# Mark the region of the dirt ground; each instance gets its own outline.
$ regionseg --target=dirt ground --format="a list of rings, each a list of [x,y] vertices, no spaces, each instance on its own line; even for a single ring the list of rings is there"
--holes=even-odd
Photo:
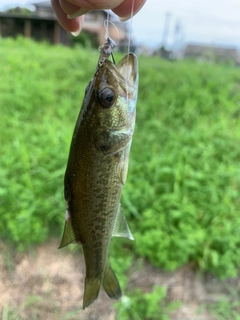
[[[95,320],[116,320],[116,311],[113,307],[113,303],[104,292],[100,293],[98,300],[90,307],[85,310],[81,310],[84,281],[84,263],[83,256],[66,250],[57,250],[58,240],[53,240],[26,254],[19,254],[13,258],[4,245],[0,243],[0,319],[9,320],[13,319],[68,320],[82,319]],[[216,320],[217,318],[207,312],[203,305],[210,302],[215,302],[227,294],[226,285],[230,285],[236,288],[240,288],[240,280],[222,282],[210,276],[199,276],[189,265],[174,272],[163,272],[150,266],[147,262],[143,269],[135,272],[130,276],[128,286],[150,291],[154,284],[167,287],[168,297],[170,301],[182,300],[182,306],[170,316],[172,320]],[[202,311],[199,313],[200,306]]]

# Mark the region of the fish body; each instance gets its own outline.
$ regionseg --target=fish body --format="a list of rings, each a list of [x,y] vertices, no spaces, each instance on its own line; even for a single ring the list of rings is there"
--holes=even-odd
[[[130,53],[123,58],[116,67],[109,59],[105,61],[98,68],[86,89],[85,96],[74,131],[64,181],[64,190],[67,207],[63,237],[59,249],[70,243],[78,243],[82,245],[85,259],[86,268],[85,289],[83,301],[83,309],[91,304],[98,296],[101,284],[110,298],[117,299],[121,296],[121,288],[114,272],[108,262],[108,251],[112,236],[120,236],[133,239],[120,207],[120,199],[127,172],[128,159],[135,122],[138,79],[138,68],[136,55]]]

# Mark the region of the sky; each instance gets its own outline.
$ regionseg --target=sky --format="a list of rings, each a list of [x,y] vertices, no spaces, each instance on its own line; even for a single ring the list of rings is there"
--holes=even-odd
[[[168,31],[167,36],[164,41],[165,46],[170,49],[186,45],[188,43],[201,43],[209,45],[229,46],[240,48],[240,0],[147,0],[143,8],[131,21],[131,34],[132,40],[147,47],[158,48],[163,44],[163,31],[166,20],[168,23]],[[15,6],[28,4],[32,2],[39,2],[42,0],[0,0],[0,9],[3,9],[6,4]],[[175,32],[178,24],[178,33]]]
[[[162,40],[162,36],[166,13],[170,14],[170,28],[168,40],[169,47],[172,45],[174,36],[174,29],[177,21],[179,21],[181,28],[182,39],[185,43],[194,42],[199,42],[214,45],[226,45],[240,47],[240,0],[148,0],[144,8],[133,18],[133,37],[145,43],[152,42],[155,44],[161,44]]]

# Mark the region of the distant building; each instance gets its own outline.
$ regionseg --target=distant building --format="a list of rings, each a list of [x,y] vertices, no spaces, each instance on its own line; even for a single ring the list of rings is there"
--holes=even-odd
[[[19,10],[16,12],[4,12],[0,13],[0,37],[15,37],[19,35],[26,37],[31,38],[37,41],[41,41],[45,40],[49,42],[54,44],[61,43],[66,45],[70,45],[70,38],[67,32],[59,25],[51,7],[50,2],[43,2],[39,3],[35,3],[36,10],[31,13],[23,13]]]
[[[174,51],[168,50],[163,46],[162,45],[159,49],[154,52],[154,55],[157,55],[164,59],[171,60],[173,60],[173,52]]]
[[[32,4],[37,8],[34,12],[26,13],[22,13],[19,9],[19,12],[0,12],[0,37],[16,37],[17,35],[21,35],[25,37],[31,38],[37,41],[47,41],[53,44],[57,44],[60,43],[66,45],[71,45],[71,35],[65,30],[59,24],[51,6],[50,1],[46,1]],[[83,27],[83,30],[96,34],[98,39],[99,45],[103,44],[106,31],[104,26],[104,22],[107,18],[107,12],[102,10],[90,12],[86,15]],[[128,31],[127,24],[123,24],[118,21],[113,21],[117,28],[117,31],[110,22],[108,26],[110,37],[119,42],[120,46],[128,44]]]
[[[239,63],[239,57],[238,52],[236,48],[226,47],[210,46],[206,45],[194,44],[188,44],[184,50],[183,53],[183,58],[194,58],[200,60],[212,61],[221,62],[228,61],[232,61],[236,63]]]

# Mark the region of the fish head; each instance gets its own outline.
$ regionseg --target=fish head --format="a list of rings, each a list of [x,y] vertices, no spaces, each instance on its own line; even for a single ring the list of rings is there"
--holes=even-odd
[[[105,154],[115,154],[119,151],[124,149],[130,141],[134,130],[136,110],[136,106],[138,86],[138,65],[137,58],[132,52],[123,57],[121,61],[116,65],[107,59],[98,69],[85,90],[85,96],[80,114],[75,129],[74,137],[78,135],[78,130],[81,124],[87,128],[89,141],[91,141],[96,149]]]
[[[131,126],[135,120],[135,113],[137,96],[138,82],[138,67],[137,58],[132,52],[123,57],[123,59],[115,66],[111,61],[107,60],[104,63],[97,71],[95,75],[94,90],[96,104],[93,111],[97,122],[96,124],[102,128],[117,130]]]

